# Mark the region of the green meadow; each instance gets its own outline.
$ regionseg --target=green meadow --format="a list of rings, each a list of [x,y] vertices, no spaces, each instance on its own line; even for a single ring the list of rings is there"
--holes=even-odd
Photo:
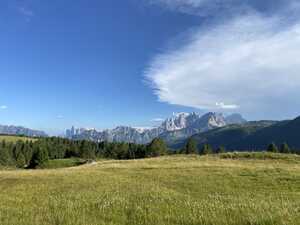
[[[4,141],[3,140],[7,142],[11,142],[14,143],[18,141],[34,141],[38,140],[36,138],[32,138],[19,136],[15,136],[11,135],[13,136],[7,135],[0,135],[0,142]]]
[[[121,161],[111,160],[105,160],[70,168],[35,170],[0,170],[0,225],[136,225],[176,225],[300,225],[300,157],[293,155],[288,156],[277,154],[266,157],[241,155],[229,156],[224,154],[207,156],[168,156],[150,159]]]

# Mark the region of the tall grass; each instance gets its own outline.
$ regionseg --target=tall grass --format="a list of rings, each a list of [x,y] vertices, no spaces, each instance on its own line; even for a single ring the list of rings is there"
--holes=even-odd
[[[78,167],[53,170],[19,171],[0,171],[0,225],[111,225],[116,224],[141,225],[145,224],[162,225],[174,224],[183,225],[293,225],[300,224],[300,165],[297,158],[294,162],[282,160],[242,160],[222,159],[212,156],[171,156],[154,159],[123,161],[102,161],[95,165],[86,165]]]

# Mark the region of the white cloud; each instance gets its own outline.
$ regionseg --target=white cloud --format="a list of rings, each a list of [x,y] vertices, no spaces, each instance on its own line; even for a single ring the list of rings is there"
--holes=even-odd
[[[217,107],[219,107],[221,109],[236,109],[240,107],[237,105],[229,105],[222,103],[224,102],[218,103],[217,101],[216,106]]]
[[[57,115],[57,119],[63,119],[65,117],[62,115]]]
[[[150,121],[152,122],[161,122],[165,120],[162,118],[155,118]]]
[[[284,111],[284,107],[291,112],[299,112],[300,102],[300,59],[299,55],[300,49],[300,23],[286,25],[280,16],[267,17],[253,13],[247,16],[238,16],[213,28],[204,31],[200,28],[195,30],[191,36],[186,39],[190,40],[182,46],[156,56],[145,72],[147,79],[151,81],[154,90],[160,101],[178,105],[187,106],[202,109],[230,109],[239,108],[243,112],[252,112],[259,109]],[[201,1],[190,1],[191,4],[201,3]]]
[[[0,106],[0,108],[1,110],[5,110],[9,108],[5,105],[4,105]]]

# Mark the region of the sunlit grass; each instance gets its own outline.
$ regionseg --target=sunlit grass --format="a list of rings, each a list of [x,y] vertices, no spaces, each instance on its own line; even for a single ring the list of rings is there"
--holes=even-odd
[[[284,159],[248,160],[221,159],[217,156],[171,156],[153,159],[122,161],[101,161],[96,165],[86,165],[78,167],[52,170],[34,170],[0,171],[0,225],[77,225],[142,224],[165,225],[169,224],[226,225],[269,225],[273,224],[292,225],[300,224],[300,163],[299,158],[295,156],[293,161]]]
[[[47,161],[43,166],[44,169],[53,169],[64,168],[73,167],[85,164],[86,162],[87,161],[82,159],[76,158],[68,158],[66,159],[56,159]]]
[[[14,136],[4,135],[0,135],[0,141],[1,143],[4,139],[7,142],[12,142],[14,143],[18,141],[33,141],[33,142],[37,140],[36,138],[31,138],[19,136]]]

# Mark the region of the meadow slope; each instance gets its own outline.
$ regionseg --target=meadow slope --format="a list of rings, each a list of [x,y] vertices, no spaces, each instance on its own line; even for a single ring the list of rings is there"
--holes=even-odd
[[[3,140],[7,142],[11,142],[14,143],[18,141],[33,141],[33,142],[39,139],[35,138],[32,138],[19,136],[7,135],[0,135],[0,142],[4,141]]]
[[[124,225],[146,224],[161,225],[175,224],[200,225],[291,225],[300,224],[300,162],[299,157],[291,157],[287,159],[259,160],[235,159],[224,159],[214,156],[169,156],[160,158],[140,160],[122,161],[101,161],[94,165],[86,165],[78,167],[52,170],[15,170],[0,171],[0,225],[7,225]]]

